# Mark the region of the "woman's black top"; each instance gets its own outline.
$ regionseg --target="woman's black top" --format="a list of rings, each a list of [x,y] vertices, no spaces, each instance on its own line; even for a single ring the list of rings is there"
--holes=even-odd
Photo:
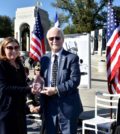
[[[8,62],[9,61],[0,60],[0,134],[25,134],[27,133],[26,124],[25,110],[26,106],[26,94],[30,92],[30,88],[27,85],[26,78],[24,70],[24,68],[21,63],[22,62],[18,62],[19,68],[17,69]]]

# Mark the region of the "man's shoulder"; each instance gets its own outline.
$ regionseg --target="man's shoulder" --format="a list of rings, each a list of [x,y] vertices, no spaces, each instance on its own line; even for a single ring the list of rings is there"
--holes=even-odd
[[[66,50],[63,50],[63,54],[69,57],[78,57],[78,55]]]
[[[44,58],[50,57],[51,52],[48,52],[42,56],[41,59]]]

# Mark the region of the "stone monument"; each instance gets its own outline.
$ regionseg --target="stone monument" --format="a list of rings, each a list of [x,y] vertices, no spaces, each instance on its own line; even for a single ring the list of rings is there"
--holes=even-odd
[[[35,22],[35,16],[36,10],[36,6],[32,6],[34,7],[29,7],[17,8],[16,13],[15,22],[15,26],[14,30],[15,28],[14,36],[20,43],[20,49],[21,51],[27,53],[25,52],[29,52],[30,48],[31,34],[33,30]],[[44,37],[46,46],[45,46],[47,51],[48,49],[48,47],[46,39],[46,33],[50,26],[50,22],[48,18],[48,13],[44,10],[39,8],[40,15],[41,19],[41,23],[43,28],[44,33]]]

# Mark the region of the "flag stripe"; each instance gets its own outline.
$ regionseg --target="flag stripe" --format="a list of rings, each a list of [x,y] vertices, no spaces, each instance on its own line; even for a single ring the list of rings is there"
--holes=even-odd
[[[55,21],[54,25],[55,27],[59,27],[59,24],[58,15],[56,11],[55,17]]]
[[[108,74],[107,72],[108,76],[108,79],[111,80],[112,80],[112,79],[114,76],[116,71],[115,71],[120,65],[119,66],[119,61],[120,49],[119,51],[120,47],[120,42],[119,44],[116,49],[116,50],[112,56],[111,57],[111,58],[107,64],[108,64],[107,67]],[[112,74],[111,76],[111,72],[113,72]],[[111,78],[110,79],[110,77],[111,77]]]
[[[37,42],[35,38],[34,40],[32,37],[31,45],[31,49],[35,49],[36,50],[40,53],[42,53],[41,46],[41,42]]]
[[[112,56],[112,52],[113,53],[115,49],[117,44],[115,45],[114,43],[119,36],[119,34],[118,34],[120,30],[120,27],[116,28],[111,37],[107,43],[107,46],[109,46],[109,49],[107,49],[107,57],[109,53],[109,56],[111,54]],[[109,59],[108,58],[108,60],[109,60]]]

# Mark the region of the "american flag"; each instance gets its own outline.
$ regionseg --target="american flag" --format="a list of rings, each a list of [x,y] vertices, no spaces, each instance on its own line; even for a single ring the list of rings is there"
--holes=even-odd
[[[58,15],[56,11],[55,17],[55,21],[54,25],[55,27],[59,27],[59,24]]]
[[[33,30],[31,39],[30,50],[29,56],[35,61],[39,61],[41,57],[45,52],[45,48],[44,39],[43,29],[41,24],[40,13],[39,15],[39,11],[37,8],[35,20],[34,30]]]
[[[108,89],[111,94],[116,93],[120,93],[120,27],[118,22],[116,18],[116,15],[113,9],[112,4],[110,1],[108,4],[108,8],[107,25],[107,56],[106,54],[107,62],[107,69],[108,85]]]

